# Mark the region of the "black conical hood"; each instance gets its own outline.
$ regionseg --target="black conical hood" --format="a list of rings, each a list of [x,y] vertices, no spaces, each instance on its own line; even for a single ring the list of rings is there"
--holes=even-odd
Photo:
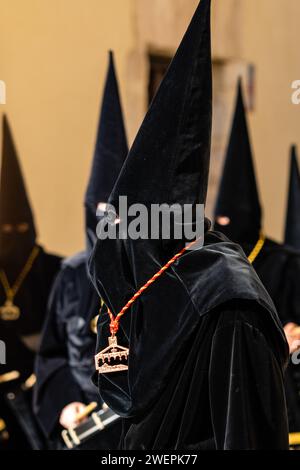
[[[152,203],[185,204],[204,203],[206,199],[210,154],[212,106],[211,51],[210,36],[210,0],[202,0],[198,7],[189,27],[143,122],[112,194],[110,202],[118,208],[118,197],[127,195],[129,204],[140,203],[147,205]]]
[[[35,243],[36,235],[34,220],[22,173],[12,135],[7,119],[4,115],[3,123],[2,157],[0,187],[0,266],[6,270],[8,276],[13,279],[26,260]]]
[[[259,236],[261,228],[261,209],[255,174],[254,163],[252,155],[242,91],[241,81],[239,80],[235,112],[222,176],[215,211],[215,229],[221,231],[232,240],[239,243],[256,241]],[[218,222],[220,217],[226,218],[229,223],[224,225]]]
[[[147,208],[146,217],[153,213],[151,204],[170,204],[174,205],[204,203],[206,198],[209,167],[212,107],[211,50],[210,37],[210,0],[202,0],[197,10],[143,122],[122,169],[109,201],[118,210],[120,197],[127,196],[128,213],[119,212],[119,224],[112,224],[109,220],[105,221],[90,264],[90,272],[97,285],[99,291],[112,311],[116,314],[139,288],[145,284],[170,258],[182,248],[186,240],[184,234],[176,239],[164,237],[161,230],[156,239],[149,230],[146,236],[138,236],[125,227],[127,214],[129,222],[137,222],[130,216],[141,203]],[[145,223],[145,229],[148,221],[152,222],[151,215]],[[113,236],[105,236],[106,232]],[[143,233],[142,221],[140,227]]]
[[[3,119],[3,133],[2,156],[0,192],[0,224],[19,224],[24,222],[29,224],[31,226],[31,230],[35,233],[33,216],[20,166],[8,121],[5,116]]]
[[[297,159],[297,151],[295,146],[292,146],[291,152],[290,171],[289,191],[286,221],[285,234],[285,243],[291,246],[296,249],[300,249],[300,182],[299,169]]]
[[[90,177],[85,197],[86,217],[86,228],[89,234],[94,236],[97,222],[96,213],[97,207],[99,202],[107,203],[109,197],[119,174],[128,152],[128,148],[119,91],[114,62],[113,52],[110,52],[108,68],[101,110],[95,149]]]

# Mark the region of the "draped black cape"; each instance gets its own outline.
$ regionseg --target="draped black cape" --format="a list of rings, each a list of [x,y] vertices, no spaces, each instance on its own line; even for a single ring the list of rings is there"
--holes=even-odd
[[[285,245],[279,244],[267,238],[264,246],[254,262],[253,266],[272,299],[275,304],[278,314],[283,326],[290,322],[300,324],[300,313],[299,309],[300,301],[299,278],[300,268],[300,252]],[[286,375],[286,391],[289,416],[289,428],[291,432],[300,432],[300,369],[299,365],[293,365],[291,360]],[[246,244],[241,244],[247,256],[252,251],[253,246]]]
[[[64,261],[54,284],[48,306],[48,312],[43,332],[41,344],[36,363],[36,369],[37,383],[35,388],[34,401],[35,411],[45,433],[48,437],[58,425],[59,416],[63,408],[70,403],[77,401],[88,404],[92,401],[99,401],[99,396],[91,380],[94,363],[93,359],[95,351],[96,337],[90,326],[92,320],[98,313],[100,306],[100,301],[87,276],[86,253],[82,252]]]
[[[73,402],[80,402],[87,405],[91,402],[102,403],[97,390],[91,379],[94,371],[94,358],[96,343],[96,335],[90,323],[99,312],[100,306],[100,300],[87,275],[87,252],[82,252],[63,261],[61,272],[57,277],[50,298],[47,317],[43,333],[40,350],[36,362],[36,370],[37,382],[34,395],[34,408],[40,424],[47,438],[56,446],[61,442],[59,420],[62,409],[67,405]],[[103,436],[103,432],[95,441],[99,449],[104,444],[116,448],[120,439],[120,430],[116,428],[114,432]]]
[[[240,248],[220,234],[208,232],[205,238],[205,246],[200,250],[186,253],[139,299],[121,320],[121,330],[118,334],[120,344],[130,346],[129,371],[95,376],[101,396],[115,412],[124,417],[124,435],[122,447],[126,449],[286,449],[288,445],[287,421],[283,379],[283,373],[288,360],[288,348],[273,303]],[[149,264],[153,275],[163,263],[154,252],[143,250],[143,241],[105,240],[97,243],[90,265],[93,280],[108,306],[116,314],[137,288],[137,278],[145,282],[149,277]],[[109,319],[104,316],[99,323],[98,351],[107,346]],[[136,259],[142,252],[144,257],[144,272],[135,272],[134,265],[143,270],[141,262]]]
[[[9,445],[15,448],[23,448],[25,439],[8,409],[4,400],[4,395],[27,380],[34,371],[34,362],[36,353],[39,346],[40,335],[46,312],[49,294],[56,275],[60,267],[61,259],[57,256],[47,253],[40,246],[40,252],[35,260],[31,270],[25,280],[15,298],[15,304],[20,308],[21,314],[19,320],[10,322],[0,320],[0,339],[6,343],[6,364],[0,365],[0,375],[4,374],[11,371],[17,371],[21,374],[18,380],[11,382],[0,384],[0,417],[5,420],[11,437]],[[6,299],[5,293],[2,286],[0,286],[0,305],[3,305]]]

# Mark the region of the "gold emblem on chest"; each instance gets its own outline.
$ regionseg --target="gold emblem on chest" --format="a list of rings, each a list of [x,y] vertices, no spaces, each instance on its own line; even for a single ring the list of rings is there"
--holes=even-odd
[[[0,307],[0,316],[1,320],[6,321],[15,321],[19,319],[20,315],[20,309],[11,301],[13,300],[7,300],[4,305]]]

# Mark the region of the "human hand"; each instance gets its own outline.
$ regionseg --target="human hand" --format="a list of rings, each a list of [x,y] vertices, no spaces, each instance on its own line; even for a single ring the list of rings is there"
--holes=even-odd
[[[87,406],[82,403],[78,402],[73,402],[68,405],[62,410],[59,421],[61,426],[67,429],[67,428],[74,427],[79,424],[82,420],[78,419],[78,415],[84,412],[84,411],[86,407]]]

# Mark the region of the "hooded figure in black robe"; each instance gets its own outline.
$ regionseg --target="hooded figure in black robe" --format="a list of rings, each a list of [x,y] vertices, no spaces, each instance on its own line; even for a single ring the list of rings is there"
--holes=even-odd
[[[241,249],[223,236],[210,231],[206,219],[204,248],[186,252],[148,288],[122,317],[117,335],[119,346],[129,347],[128,370],[95,375],[102,399],[124,419],[123,449],[178,449],[183,450],[220,449],[286,449],[288,444],[286,409],[283,382],[283,373],[288,357],[287,344],[272,302]],[[113,315],[117,314],[139,289],[185,246],[185,239],[141,238],[134,240],[124,234],[119,212],[119,196],[127,196],[128,207],[140,202],[150,209],[151,204],[198,204],[205,204],[209,169],[212,103],[210,28],[210,0],[202,0],[138,133],[110,198],[110,202],[117,212],[117,237],[104,237],[108,226],[104,223],[90,261],[90,272],[96,287]],[[111,321],[103,314],[98,323],[98,352],[107,347]]]
[[[300,292],[299,288],[300,266],[300,253],[293,249],[265,237],[262,231],[262,213],[257,186],[244,104],[243,100],[241,83],[239,81],[236,106],[228,148],[215,210],[215,229],[221,232],[235,242],[240,244],[247,256],[253,255],[253,266],[276,306],[282,325],[286,327],[291,324],[300,324]],[[290,431],[300,431],[300,406],[296,383],[288,373],[287,378],[287,387]],[[300,376],[299,385],[300,391]]]
[[[57,436],[61,442],[59,421],[62,410],[71,403],[82,403],[87,405],[91,402],[100,402],[98,392],[91,379],[94,369],[94,359],[96,340],[93,320],[100,310],[100,299],[87,276],[87,259],[94,243],[97,222],[96,211],[99,203],[106,203],[126,157],[128,149],[117,80],[112,52],[109,54],[109,63],[93,162],[85,199],[85,209],[87,249],[83,252],[65,260],[52,292],[47,319],[36,366],[37,384],[35,391],[35,411],[47,438],[53,441]],[[86,445],[100,449],[117,448],[120,437],[119,427],[114,426],[113,430],[103,432]]]
[[[10,439],[2,444],[4,448],[22,448],[27,447],[27,442],[4,400],[8,393],[21,386],[33,373],[35,356],[39,346],[40,334],[44,320],[49,293],[60,264],[60,258],[45,252],[36,242],[36,233],[34,220],[11,132],[6,117],[3,121],[3,138],[0,195],[0,268],[1,272],[0,295],[0,307],[4,305],[7,300],[6,290],[3,283],[3,277],[13,286],[34,250],[36,255],[28,272],[11,302],[19,309],[20,317],[12,321],[4,317],[0,308],[0,339],[6,343],[6,364],[0,364],[0,418],[4,419]]]
[[[292,146],[291,150],[290,171],[290,175],[288,197],[287,210],[285,232],[285,244],[295,249],[300,251],[300,177],[298,164],[297,157],[297,151],[296,146]]]

